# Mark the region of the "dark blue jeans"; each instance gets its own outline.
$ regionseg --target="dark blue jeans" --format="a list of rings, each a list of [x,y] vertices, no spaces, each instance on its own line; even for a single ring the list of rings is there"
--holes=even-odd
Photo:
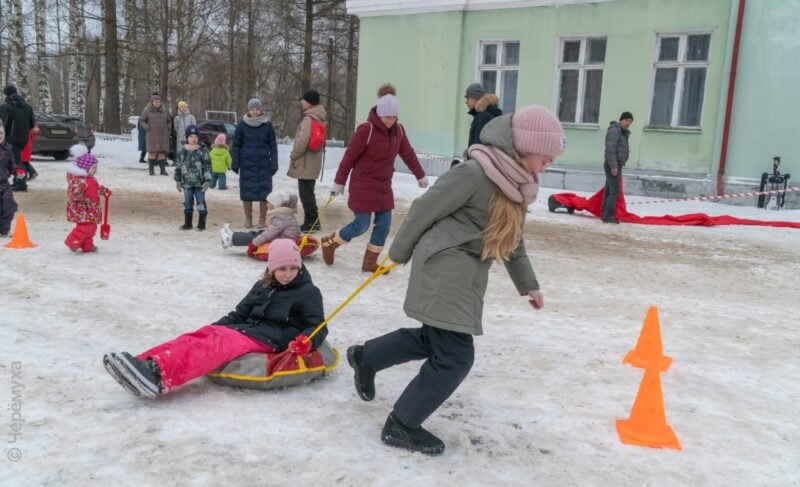
[[[219,189],[222,190],[227,189],[226,180],[226,173],[217,173],[211,172],[210,188],[215,188],[219,180]]]
[[[374,213],[374,227],[370,239],[370,244],[382,247],[385,243],[389,233],[391,225],[391,210]],[[353,238],[363,234],[368,230],[371,222],[373,213],[354,213],[354,220],[339,231],[339,234],[342,239],[348,242]]]
[[[183,191],[184,193],[184,209],[185,213],[193,213],[193,205],[196,201],[198,213],[203,214],[207,213],[207,208],[205,200],[205,194],[201,187],[185,187]]]
[[[602,209],[602,219],[612,219],[615,215],[615,209],[620,187],[620,180],[622,172],[622,168],[620,167],[616,176],[612,175],[610,166],[608,163],[604,163],[604,168],[606,179],[604,189]]]

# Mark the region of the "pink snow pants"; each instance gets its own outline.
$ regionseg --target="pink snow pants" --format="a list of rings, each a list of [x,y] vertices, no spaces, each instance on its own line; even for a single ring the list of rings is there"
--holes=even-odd
[[[167,392],[197,377],[204,375],[220,366],[244,354],[256,352],[262,353],[273,352],[272,348],[233,329],[220,325],[206,325],[195,331],[181,335],[172,340],[152,348],[138,355],[137,358],[144,360],[151,357],[160,368],[162,381],[163,392]]]
[[[94,247],[93,238],[97,230],[97,223],[77,223],[73,230],[68,235],[65,240],[65,244],[72,250],[80,249],[84,252],[90,252]]]

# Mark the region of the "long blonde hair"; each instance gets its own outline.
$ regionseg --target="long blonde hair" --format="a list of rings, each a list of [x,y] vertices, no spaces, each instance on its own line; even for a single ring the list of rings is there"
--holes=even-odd
[[[489,223],[482,233],[483,248],[481,258],[483,260],[491,258],[499,262],[506,261],[518,246],[521,232],[521,226],[524,210],[522,204],[513,202],[497,187],[490,203]],[[514,158],[519,165],[525,166],[519,154],[515,153]]]

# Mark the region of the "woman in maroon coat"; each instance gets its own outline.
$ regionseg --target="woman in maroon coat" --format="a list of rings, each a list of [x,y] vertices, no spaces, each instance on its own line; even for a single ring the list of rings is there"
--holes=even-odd
[[[393,205],[392,178],[394,171],[394,160],[399,155],[418,181],[420,187],[427,187],[428,181],[402,126],[397,122],[399,107],[396,97],[392,94],[385,94],[379,98],[377,106],[371,109],[367,121],[358,126],[339,166],[332,189],[334,195],[343,194],[345,184],[350,176],[348,207],[354,212],[354,219],[351,223],[322,239],[323,259],[327,265],[333,265],[335,249],[366,232],[373,222],[374,226],[363,260],[362,271],[373,272],[377,269],[377,261],[390,230]]]

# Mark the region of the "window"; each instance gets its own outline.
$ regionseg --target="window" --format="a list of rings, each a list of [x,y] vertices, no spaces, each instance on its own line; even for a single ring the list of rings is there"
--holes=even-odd
[[[505,113],[512,113],[516,107],[516,100],[518,76],[520,49],[520,43],[516,41],[482,41],[479,47],[479,79],[487,93],[493,93],[497,95],[500,101],[500,108]]]
[[[558,65],[559,80],[558,81],[559,91],[557,112],[561,122],[581,124],[597,124],[599,119],[599,112],[606,47],[606,38],[570,38],[561,40]]]
[[[692,34],[662,34],[657,36],[657,50],[654,68],[653,95],[650,114],[650,125],[668,127],[700,127],[708,65],[711,33],[694,33]]]

